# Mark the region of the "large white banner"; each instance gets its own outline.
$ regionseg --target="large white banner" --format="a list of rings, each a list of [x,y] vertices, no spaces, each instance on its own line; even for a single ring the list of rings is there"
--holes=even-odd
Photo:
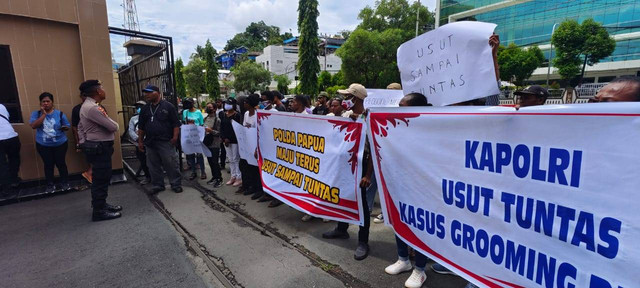
[[[397,57],[398,67],[401,73],[401,78],[404,94],[418,92],[426,96],[434,106],[443,106],[497,94],[500,93],[496,78],[491,49],[488,41],[496,26],[495,24],[480,22],[461,21],[447,24],[404,43],[398,48]]]
[[[195,154],[202,154],[206,157],[210,157],[212,156],[210,151],[202,142],[205,136],[205,129],[201,126],[197,126],[193,124],[186,125],[181,125],[181,146],[182,150],[186,155]]]
[[[310,115],[258,110],[258,143],[259,163],[264,190],[276,198],[296,209],[314,216],[363,226],[362,200],[359,185],[362,173],[362,161],[365,138],[365,129],[363,121],[354,121],[348,118]]]
[[[245,127],[235,121],[231,121],[238,142],[238,146],[240,158],[246,160],[249,165],[258,166],[257,160],[254,155],[257,147],[257,128],[254,127],[252,128]]]
[[[638,195],[640,160],[640,103],[558,105],[519,109],[500,107],[482,108],[478,107],[404,108],[373,109],[369,115],[369,137],[374,155],[374,163],[385,218],[399,237],[416,249],[461,276],[482,287],[639,287],[640,275],[637,270],[640,265],[640,199]]]

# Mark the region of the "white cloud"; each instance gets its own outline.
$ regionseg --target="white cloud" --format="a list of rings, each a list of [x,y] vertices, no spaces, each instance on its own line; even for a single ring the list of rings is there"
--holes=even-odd
[[[297,12],[298,0],[143,0],[136,0],[141,31],[173,37],[174,43],[174,51],[177,57],[187,59],[197,45],[203,45],[209,38],[216,50],[221,50],[225,45],[227,40],[231,38],[236,34],[243,31],[248,24],[263,20],[266,24],[280,27],[283,33],[291,30],[295,35],[297,31]],[[375,5],[375,0],[320,0],[319,9],[320,15],[318,19],[320,33],[333,34],[343,30],[353,30],[359,22],[357,16],[362,7]],[[122,27],[124,20],[124,13],[121,5],[123,0],[107,0],[109,20],[110,26]],[[112,54],[117,61],[123,61],[125,53],[123,46],[124,38],[112,36]],[[435,0],[422,1],[432,11],[435,7]]]

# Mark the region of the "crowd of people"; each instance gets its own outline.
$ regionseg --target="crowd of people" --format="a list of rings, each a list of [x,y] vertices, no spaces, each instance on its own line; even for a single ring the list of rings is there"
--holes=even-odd
[[[314,105],[308,95],[296,95],[288,100],[277,91],[264,91],[246,96],[207,103],[203,113],[188,99],[183,101],[182,111],[164,99],[158,86],[148,85],[143,91],[146,100],[135,103],[136,115],[131,118],[127,133],[129,140],[136,144],[136,154],[141,164],[136,176],[144,176],[141,184],[151,183],[151,194],[165,191],[165,172],[174,193],[182,192],[182,175],[179,167],[178,152],[181,125],[192,125],[204,126],[206,136],[203,142],[211,154],[207,159],[211,176],[207,183],[215,188],[226,185],[238,188],[237,193],[249,196],[259,202],[269,202],[268,207],[276,207],[283,204],[263,190],[258,167],[240,158],[238,141],[233,128],[233,121],[245,127],[257,127],[257,110],[262,109],[304,114],[335,116],[353,119],[366,119],[366,111],[364,107],[367,91],[363,85],[353,83],[346,89],[338,91],[338,96],[331,98],[324,92],[319,94]],[[100,104],[107,96],[99,80],[89,80],[82,83],[79,88],[83,102],[74,108],[71,124],[63,112],[54,108],[54,95],[44,92],[39,96],[40,108],[32,113],[29,123],[35,131],[36,148],[43,162],[46,185],[45,192],[51,192],[57,189],[69,190],[68,173],[65,158],[68,148],[67,130],[72,129],[77,144],[75,148],[83,152],[90,167],[84,174],[91,183],[93,221],[109,220],[120,217],[121,206],[109,204],[107,198],[112,169],[111,162],[114,140],[119,130],[118,125]],[[7,109],[0,103],[0,168],[2,189],[19,189],[20,145],[18,135],[10,124]],[[358,230],[358,244],[354,253],[354,260],[364,260],[369,254],[369,229],[377,186],[372,163],[370,148],[367,141],[363,161],[364,172],[360,184],[362,199],[367,199],[364,208],[364,224]],[[398,260],[384,269],[387,274],[396,275],[406,271],[413,271],[405,283],[405,287],[420,287],[426,279],[425,272],[427,257],[415,251],[415,265],[409,261],[410,249],[401,239],[396,237]],[[617,78],[601,89],[591,102],[640,101],[640,78],[627,76]],[[543,87],[534,85],[514,93],[518,97],[516,108],[539,105],[543,105],[550,93]],[[200,172],[200,179],[208,179],[203,154],[186,155],[190,180],[195,180]],[[401,100],[400,106],[430,106],[427,96],[417,93],[410,93]],[[324,239],[346,239],[350,237],[347,223],[337,223],[335,228],[323,234]],[[494,96],[455,104],[456,105],[497,105]],[[435,264],[431,267],[436,273],[448,274],[453,273],[441,265]],[[228,162],[230,172],[228,178],[224,180],[222,171]],[[392,82],[387,89],[401,89],[400,84]],[[301,220],[308,221],[314,218],[306,214]],[[58,168],[59,176],[56,183],[54,168]],[[373,220],[383,222],[382,214]]]

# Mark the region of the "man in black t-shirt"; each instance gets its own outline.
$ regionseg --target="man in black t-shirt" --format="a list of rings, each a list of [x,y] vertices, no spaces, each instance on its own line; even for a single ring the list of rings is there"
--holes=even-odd
[[[327,106],[328,94],[325,92],[320,92],[318,96],[317,106],[313,109],[312,114],[317,115],[327,115],[329,112],[329,107]]]
[[[158,87],[149,84],[143,91],[148,104],[142,107],[139,117],[138,128],[138,148],[142,151],[146,151],[148,168],[149,166],[153,187],[151,192],[156,193],[165,190],[163,169],[167,172],[172,189],[175,193],[180,193],[183,191],[181,183],[182,177],[179,170],[178,163],[178,155],[175,148],[179,140],[180,124],[175,106],[161,98],[160,92]]]

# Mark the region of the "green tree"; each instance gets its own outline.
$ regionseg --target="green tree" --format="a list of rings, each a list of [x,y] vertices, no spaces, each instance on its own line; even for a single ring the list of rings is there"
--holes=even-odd
[[[262,51],[262,49],[268,45],[273,45],[282,44],[282,41],[293,37],[292,34],[288,32],[281,35],[280,32],[280,27],[268,25],[263,21],[259,22],[253,22],[248,26],[246,27],[245,31],[237,34],[231,39],[227,41],[227,43],[224,49],[228,51],[242,46],[246,47],[251,51]]]
[[[183,68],[185,82],[187,88],[188,96],[195,97],[203,93],[206,93],[206,86],[205,73],[202,71],[206,69],[206,64],[203,60],[198,57],[192,57],[189,63]]]
[[[518,86],[523,86],[525,81],[531,76],[535,69],[541,66],[545,59],[543,53],[537,46],[533,46],[527,49],[523,49],[512,43],[507,47],[500,47],[498,53],[498,63],[500,67],[500,75],[503,80],[512,81]]]
[[[220,96],[220,86],[218,77],[219,75],[215,58],[215,50],[212,46],[210,41],[207,39],[204,50],[205,57],[206,73],[206,90],[210,98],[214,99],[218,99]]]
[[[313,96],[317,94],[318,90],[318,75],[320,68],[318,57],[319,53],[318,45],[319,41],[318,36],[318,25],[317,18],[319,15],[317,0],[299,0],[298,11],[298,29],[300,32],[299,45],[298,66],[300,78],[300,92]]]
[[[591,66],[597,63],[601,60],[611,55],[615,49],[616,43],[603,26],[592,19],[587,19],[580,24],[575,20],[572,19],[563,21],[553,33],[551,41],[554,46],[556,54],[553,61],[554,66],[558,69],[558,73],[572,86],[579,84],[584,76],[584,72],[587,65]]]
[[[182,98],[186,97],[187,94],[186,89],[186,85],[184,76],[183,72],[184,66],[183,62],[181,58],[177,58],[174,69],[175,71],[176,83],[176,87],[177,91],[176,92],[177,98]]]
[[[235,78],[234,84],[233,85],[236,91],[247,91],[251,93],[258,90],[264,90],[269,84],[271,80],[271,76],[270,72],[265,69],[259,64],[252,61],[244,61],[234,67],[233,71]]]
[[[291,81],[287,75],[274,75],[274,79],[277,83],[277,89],[281,94],[286,95],[288,94],[288,87],[291,83]]]
[[[400,29],[402,34],[403,42],[411,39],[415,37],[415,28],[418,9],[420,20],[419,33],[421,34],[425,32],[434,25],[434,14],[428,11],[427,7],[422,5],[417,1],[410,5],[407,0],[381,0],[376,2],[375,9],[368,6],[361,10],[358,17],[362,21],[358,28],[364,29],[370,31],[376,31],[381,32],[388,29]]]
[[[319,91],[326,91],[327,88],[333,85],[332,82],[332,76],[329,72],[325,70],[320,73],[318,77],[318,87]]]
[[[337,91],[339,90],[346,89],[346,86],[344,85],[337,85],[326,88],[326,92],[330,95],[328,96],[332,97],[332,98],[337,96]]]
[[[331,81],[333,85],[347,85],[347,82],[346,84],[344,78],[344,74],[341,70],[332,76],[332,80]]]

